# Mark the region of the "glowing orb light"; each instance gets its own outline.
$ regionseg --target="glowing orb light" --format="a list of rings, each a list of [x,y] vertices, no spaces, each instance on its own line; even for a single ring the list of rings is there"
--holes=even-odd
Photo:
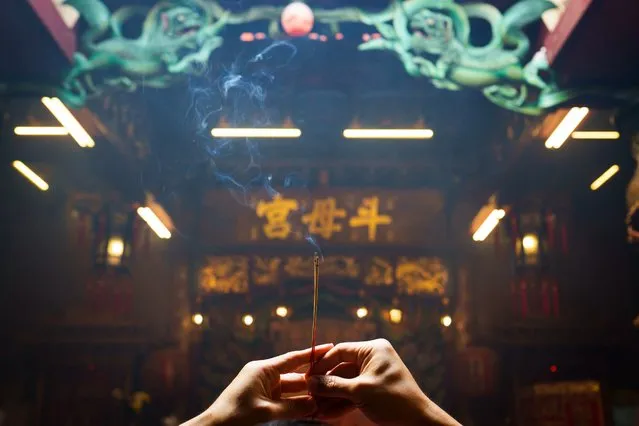
[[[452,323],[452,318],[448,315],[444,315],[446,316],[442,316],[440,320],[441,324],[445,327],[449,327]]]
[[[310,7],[304,3],[299,1],[294,1],[284,8],[281,17],[281,23],[282,27],[287,34],[292,37],[299,37],[307,35],[312,30],[314,23],[314,16]]]
[[[254,322],[254,318],[252,315],[248,314],[247,314],[242,317],[242,321],[246,327],[251,326]]]
[[[192,322],[197,325],[202,325],[204,318],[202,314],[198,313],[197,313],[192,316]]]
[[[391,323],[398,324],[402,321],[403,313],[400,309],[398,309],[394,308],[389,311],[389,319]]]

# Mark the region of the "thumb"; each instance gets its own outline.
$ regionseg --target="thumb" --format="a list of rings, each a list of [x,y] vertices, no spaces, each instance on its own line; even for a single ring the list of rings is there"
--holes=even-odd
[[[311,394],[324,397],[347,399],[353,401],[355,398],[354,392],[355,384],[355,379],[348,379],[337,376],[327,375],[323,376],[312,376],[309,380],[309,389]]]
[[[284,398],[276,401],[272,401],[270,405],[271,416],[273,420],[284,419],[298,419],[303,418],[315,412],[317,408],[316,404],[313,398],[309,396],[300,396],[298,397]]]

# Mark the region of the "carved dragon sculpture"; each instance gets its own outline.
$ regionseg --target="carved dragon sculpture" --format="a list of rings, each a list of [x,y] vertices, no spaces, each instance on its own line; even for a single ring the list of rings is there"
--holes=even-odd
[[[522,29],[540,18],[545,11],[555,7],[549,0],[520,0],[503,13],[488,3],[457,3],[453,0],[396,0],[383,11],[372,13],[357,8],[319,9],[314,11],[316,21],[329,26],[333,32],[338,32],[340,24],[350,22],[374,26],[381,36],[359,45],[360,50],[389,50],[397,55],[410,75],[430,79],[435,87],[450,90],[469,88],[480,90],[488,100],[502,107],[525,114],[536,115],[587,92],[583,90],[561,90],[557,87],[543,50],[531,55],[530,42]],[[152,87],[168,87],[187,75],[197,74],[205,70],[211,55],[223,42],[220,32],[225,26],[261,21],[269,21],[269,33],[273,39],[280,36],[279,21],[283,8],[278,6],[256,6],[237,13],[229,12],[213,0],[162,0],[150,9],[134,6],[125,6],[112,13],[101,0],[65,0],[76,8],[89,26],[82,39],[82,53],[75,54],[75,63],[64,82],[61,97],[72,106],[81,106],[88,97],[114,88],[132,91],[142,84]],[[474,45],[471,38],[475,31],[471,20],[484,20],[491,29],[491,40],[483,46]],[[121,29],[133,16],[146,16],[138,38],[127,38]],[[591,94],[601,93],[622,99],[629,96],[591,89]]]
[[[100,0],[68,0],[67,3],[77,9],[88,24],[88,28],[82,39],[82,48],[85,53],[77,52],[74,57],[75,61],[63,84],[60,97],[73,106],[83,105],[88,96],[99,95],[105,87],[118,88],[133,91],[141,84],[151,87],[167,87],[185,76],[204,72],[212,52],[222,44],[223,40],[217,35],[226,23],[227,14],[216,16],[196,6],[171,2],[161,2],[149,9],[131,6],[123,7],[112,14]],[[136,38],[129,38],[124,35],[122,29],[127,20],[144,13],[145,18],[140,35]]]
[[[394,51],[403,63],[406,70],[412,76],[429,78],[436,87],[451,90],[458,90],[467,87],[481,90],[488,99],[505,108],[528,114],[538,114],[551,107],[568,100],[574,94],[558,90],[552,80],[552,75],[543,51],[537,52],[528,63],[524,63],[529,51],[530,43],[522,28],[539,19],[543,12],[556,6],[546,0],[524,0],[514,5],[503,14],[492,5],[482,3],[458,4],[451,0],[409,0],[402,3],[395,3],[391,23],[380,22],[374,23],[382,37],[360,45],[360,50],[382,49]],[[491,40],[485,46],[476,46],[471,43],[471,18],[484,20],[489,24],[492,34]]]

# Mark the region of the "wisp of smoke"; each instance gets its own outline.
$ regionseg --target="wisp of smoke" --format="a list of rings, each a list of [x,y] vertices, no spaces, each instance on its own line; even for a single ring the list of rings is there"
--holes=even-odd
[[[300,190],[306,188],[306,182],[300,175],[290,174],[284,177],[282,182],[273,182],[273,176],[262,172],[259,147],[256,142],[248,138],[242,140],[213,138],[210,133],[222,116],[231,127],[266,127],[270,122],[266,107],[267,88],[275,82],[276,78],[274,71],[288,65],[297,53],[297,48],[289,42],[279,41],[271,44],[266,48],[246,61],[237,60],[216,79],[205,78],[203,82],[190,81],[191,105],[187,112],[187,116],[195,124],[199,145],[203,147],[209,164],[209,169],[216,179],[227,187],[235,200],[241,204],[250,208],[256,208],[253,201],[256,194],[261,193],[272,199],[281,194],[276,188]],[[321,254],[321,250],[315,238],[305,230],[295,228],[294,232],[301,236],[313,246],[314,250]],[[296,214],[304,214],[303,209]]]

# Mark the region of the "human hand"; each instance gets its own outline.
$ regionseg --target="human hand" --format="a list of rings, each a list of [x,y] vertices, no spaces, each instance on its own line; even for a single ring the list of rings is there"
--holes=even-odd
[[[269,359],[249,362],[212,405],[204,413],[182,426],[219,426],[252,425],[280,419],[296,419],[305,417],[313,413],[317,408],[314,400],[311,396],[282,397],[283,394],[300,392],[307,390],[307,382],[304,374],[292,373],[298,368],[308,363],[311,352],[311,348],[303,350],[291,352]],[[315,347],[316,355],[321,357],[333,347],[332,343]]]
[[[312,395],[317,397],[320,417],[326,419],[338,417],[355,408],[359,408],[370,420],[381,426],[406,425],[433,425],[460,426],[457,422],[428,398],[421,390],[409,371],[390,343],[382,338],[374,341],[353,343],[340,343],[330,350],[320,359],[311,372],[312,376],[309,380],[309,388]]]

